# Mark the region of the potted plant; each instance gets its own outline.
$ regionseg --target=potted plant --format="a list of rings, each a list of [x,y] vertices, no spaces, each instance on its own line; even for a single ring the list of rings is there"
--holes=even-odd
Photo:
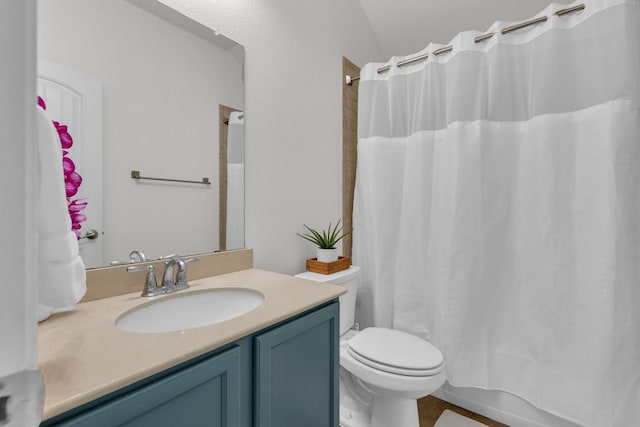
[[[304,224],[303,225],[310,233],[297,233],[297,235],[317,245],[317,260],[321,262],[332,262],[338,260],[338,254],[336,244],[351,232],[342,233],[342,228],[340,225],[341,220],[338,221],[333,228],[330,222],[327,230],[318,231],[311,228]]]

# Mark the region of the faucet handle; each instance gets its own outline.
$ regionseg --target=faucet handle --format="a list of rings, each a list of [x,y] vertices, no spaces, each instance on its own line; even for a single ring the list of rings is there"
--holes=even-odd
[[[186,273],[188,269],[187,264],[193,263],[194,262],[199,261],[199,257],[190,257],[192,258],[184,259],[177,259],[183,262],[177,262],[178,267],[178,271],[176,281],[178,283],[182,283],[182,282],[186,283]]]
[[[188,269],[187,264],[195,262],[200,259],[197,257],[192,257],[187,259],[181,260],[178,258],[181,262],[177,262],[178,268],[178,272],[177,270],[176,276],[175,289],[178,290],[185,289],[189,288],[187,277],[187,271]]]
[[[155,274],[155,267],[152,265],[148,265],[146,266],[130,266],[126,268],[127,272],[139,272],[146,271],[147,274],[144,287],[141,296],[146,297],[150,297],[160,295],[166,293],[164,288],[157,286],[157,282]]]

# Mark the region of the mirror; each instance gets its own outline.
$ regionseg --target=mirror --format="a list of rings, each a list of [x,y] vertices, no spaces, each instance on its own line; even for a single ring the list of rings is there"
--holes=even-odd
[[[97,230],[98,239],[81,238],[81,253],[87,268],[109,265],[115,261],[128,263],[131,251],[142,251],[149,260],[173,253],[185,255],[244,247],[244,50],[242,46],[155,0],[40,0],[38,6],[38,94],[44,98],[51,119],[67,125],[74,142],[69,154],[83,180],[77,195],[70,198],[86,197],[86,221],[82,223],[82,237],[90,230]]]

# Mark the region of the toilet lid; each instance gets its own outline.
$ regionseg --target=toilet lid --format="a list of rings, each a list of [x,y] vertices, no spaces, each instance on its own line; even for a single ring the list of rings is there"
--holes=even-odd
[[[443,355],[435,346],[420,338],[401,331],[384,328],[371,327],[363,330],[347,342],[347,350],[352,357],[364,364],[383,371],[401,375],[414,376],[426,376],[433,375],[441,371],[443,363]]]

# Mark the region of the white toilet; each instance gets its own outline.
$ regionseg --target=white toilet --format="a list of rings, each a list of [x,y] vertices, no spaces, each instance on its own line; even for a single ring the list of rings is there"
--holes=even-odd
[[[300,273],[296,277],[339,285],[347,288],[347,293],[340,297],[340,423],[342,427],[419,427],[417,404],[418,398],[428,395],[442,386],[445,381],[443,356],[439,350],[427,341],[404,332],[390,329],[373,327],[358,331],[353,329],[356,295],[360,277],[360,268],[352,265],[349,269],[329,275],[308,272]]]

